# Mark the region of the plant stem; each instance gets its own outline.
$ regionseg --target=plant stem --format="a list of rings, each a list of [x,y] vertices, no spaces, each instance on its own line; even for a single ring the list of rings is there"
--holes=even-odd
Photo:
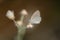
[[[18,40],[23,40],[24,35],[26,30],[26,27],[24,26],[22,26],[18,28],[17,39]]]

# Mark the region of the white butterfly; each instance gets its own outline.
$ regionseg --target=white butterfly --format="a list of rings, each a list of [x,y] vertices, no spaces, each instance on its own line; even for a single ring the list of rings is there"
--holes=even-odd
[[[32,18],[28,21],[32,24],[39,24],[41,22],[40,11],[38,10],[36,11],[35,11],[31,17]]]

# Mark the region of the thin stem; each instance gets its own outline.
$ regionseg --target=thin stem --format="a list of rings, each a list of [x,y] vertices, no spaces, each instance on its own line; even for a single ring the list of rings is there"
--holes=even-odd
[[[20,19],[22,22],[24,19],[24,15],[22,15]]]

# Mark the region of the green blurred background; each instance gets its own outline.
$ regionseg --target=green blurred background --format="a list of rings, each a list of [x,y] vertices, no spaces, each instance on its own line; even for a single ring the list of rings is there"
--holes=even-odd
[[[56,0],[55,1],[53,0],[0,0],[0,40],[14,40],[14,38],[17,33],[17,29],[12,20],[10,20],[5,16],[7,11],[8,10],[14,10],[15,12],[15,16],[17,21],[18,20],[20,16],[19,13],[22,9],[26,9],[28,12],[30,16],[31,16],[31,15],[34,11],[38,9],[39,11],[40,9],[42,19],[41,23],[37,25],[35,25],[35,27],[31,29],[27,29],[25,36],[24,35],[24,40],[60,40],[60,2]],[[26,19],[23,21],[26,21],[27,17]],[[29,16],[28,15],[28,17],[29,17]]]

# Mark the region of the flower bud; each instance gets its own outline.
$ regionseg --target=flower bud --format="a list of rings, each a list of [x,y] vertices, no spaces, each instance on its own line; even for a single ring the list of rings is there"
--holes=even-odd
[[[34,27],[30,22],[27,26],[27,28],[33,28]]]
[[[15,18],[14,13],[15,12],[8,10],[6,14],[6,18],[7,17],[12,20],[16,19]]]
[[[24,8],[21,12],[22,15],[27,15],[28,14],[26,10]]]
[[[21,21],[16,21],[16,22],[19,26],[23,25],[23,22]]]

